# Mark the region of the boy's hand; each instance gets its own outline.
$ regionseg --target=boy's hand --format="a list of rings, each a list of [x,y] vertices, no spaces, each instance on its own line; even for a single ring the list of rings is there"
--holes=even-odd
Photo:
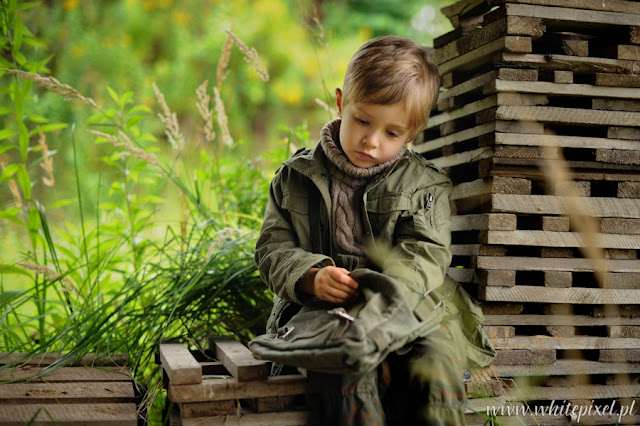
[[[349,271],[343,268],[339,268],[334,266],[327,266],[320,269],[316,268],[310,269],[305,276],[301,284],[303,289],[306,293],[311,294],[322,300],[334,303],[343,303],[354,300],[359,296],[358,287],[358,283],[349,275]]]

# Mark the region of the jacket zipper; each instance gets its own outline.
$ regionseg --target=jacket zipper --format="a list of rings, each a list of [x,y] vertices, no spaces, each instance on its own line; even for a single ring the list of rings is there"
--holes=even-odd
[[[426,207],[427,211],[430,211],[434,200],[432,193],[428,193],[428,197]],[[433,227],[432,213],[429,213],[429,218],[430,226]]]

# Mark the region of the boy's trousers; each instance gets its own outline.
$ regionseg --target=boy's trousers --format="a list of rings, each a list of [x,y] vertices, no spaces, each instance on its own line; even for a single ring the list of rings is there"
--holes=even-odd
[[[444,326],[415,342],[411,350],[401,356],[393,352],[378,369],[361,375],[333,375],[309,372],[308,376],[312,387],[312,402],[314,413],[313,420],[322,425],[465,425],[464,412],[466,404],[466,397],[463,378],[463,372],[466,366],[458,357],[465,352],[457,348],[449,332],[445,326]]]

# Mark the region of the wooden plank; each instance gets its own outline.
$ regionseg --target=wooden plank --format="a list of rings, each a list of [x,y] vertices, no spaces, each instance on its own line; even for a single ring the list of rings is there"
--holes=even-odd
[[[577,258],[565,259],[561,259],[522,257],[480,256],[476,258],[475,267],[482,269],[513,270],[522,271],[557,271],[590,272],[594,270],[594,264],[588,259]],[[640,260],[621,260],[605,259],[606,264],[609,271],[622,272],[640,272]]]
[[[546,315],[524,314],[513,315],[509,314],[503,315],[495,315],[485,314],[483,324],[486,325],[508,325],[512,326],[527,325],[552,326],[592,326],[596,327],[616,325],[640,325],[640,318],[612,317],[597,317],[582,315]]]
[[[277,425],[281,426],[313,424],[312,415],[310,411],[292,411],[288,412],[260,413],[243,413],[239,415],[231,415],[206,417],[187,419],[182,419],[182,426],[198,426],[221,425],[258,426],[268,426]]]
[[[448,121],[451,121],[456,119],[474,114],[479,111],[498,105],[498,99],[496,95],[490,96],[475,102],[470,103],[461,108],[455,110],[451,112],[446,112],[430,117],[428,122],[427,129],[438,126]]]
[[[602,87],[585,84],[575,84],[569,85],[557,83],[545,82],[516,82],[505,80],[495,80],[495,84],[492,85],[488,93],[493,91],[504,92],[536,93],[550,95],[587,96],[606,98],[635,99],[640,99],[640,91],[631,88],[609,87]]]
[[[616,338],[606,337],[578,336],[566,338],[537,335],[538,336],[519,336],[504,338],[500,337],[491,339],[494,346],[497,350],[518,350],[522,349],[539,350],[555,349],[560,350],[578,349],[582,350],[591,349],[636,349],[640,348],[640,339],[636,338]]]
[[[570,288],[553,288],[534,286],[517,285],[517,286],[508,288],[492,287],[480,287],[479,292],[479,297],[481,300],[494,301],[529,302],[542,303],[564,303],[587,304],[640,304],[640,294],[637,290],[619,289],[607,289],[585,288],[576,287]]]
[[[414,146],[413,150],[418,153],[423,153],[444,147],[445,146],[475,138],[481,135],[493,132],[496,130],[497,122],[491,122],[493,123],[488,123],[442,137],[430,140]]]
[[[172,383],[177,385],[184,384],[197,384],[202,382],[202,368],[184,344],[179,343],[177,344],[161,344],[159,347],[160,360],[163,368]]]
[[[586,400],[603,399],[614,399],[622,397],[633,397],[640,393],[640,385],[583,385],[572,387],[536,387],[525,387],[517,389],[505,389],[506,395],[508,401],[539,400],[557,400],[582,399]]]
[[[625,111],[640,112],[640,102],[638,101],[617,99],[607,99],[594,98],[592,101],[592,109],[614,110],[621,111]]]
[[[504,50],[511,52],[526,53],[531,52],[532,47],[532,42],[530,37],[520,36],[506,36],[486,44],[474,50],[443,63],[438,66],[441,75],[454,71],[468,70],[476,67],[484,61],[491,60],[492,55]]]
[[[640,165],[640,150],[630,151],[621,150],[615,149],[597,149],[595,152],[595,160],[615,164],[621,164]]]
[[[186,402],[193,402],[216,401],[231,399],[239,399],[304,394],[308,392],[308,385],[304,376],[300,375],[284,375],[282,376],[269,376],[266,380],[246,382],[240,382],[235,379],[221,379],[203,380],[202,384],[192,385],[169,385],[168,389],[168,393],[170,400],[177,403]]]
[[[514,245],[533,246],[556,247],[585,247],[585,243],[581,234],[577,232],[563,232],[543,231],[527,230],[505,231],[496,231],[491,230],[480,232],[479,241],[482,244],[495,244]],[[636,235],[604,234],[597,234],[596,238],[600,241],[601,247],[619,249],[640,249],[640,236]]]
[[[39,382],[46,381],[47,383],[66,382],[106,382],[125,381],[129,382],[132,380],[130,370],[113,367],[94,368],[84,367],[63,367],[47,373],[44,368],[24,366],[19,368],[4,370],[0,370],[0,381],[12,381],[29,379],[33,382]],[[41,377],[35,377],[44,372],[45,374]]]
[[[581,74],[591,74],[597,72],[620,73],[637,73],[639,67],[636,61],[595,57],[585,57],[557,54],[539,54],[507,52],[501,52],[494,55],[494,63],[503,63],[520,66],[536,67],[540,70],[555,71],[568,71]]]
[[[590,374],[625,374],[640,373],[640,363],[611,363],[582,360],[559,360],[550,365],[511,366],[507,365],[495,366],[492,369],[494,373],[500,377],[531,376],[558,376]]]
[[[622,26],[630,25],[635,26],[640,25],[640,15],[636,15],[627,13],[612,12],[599,10],[589,10],[575,9],[564,7],[560,9],[557,7],[552,7],[524,4],[509,3],[504,5],[506,11],[506,15],[525,16],[564,22],[574,22],[582,24],[587,23],[604,24]]]
[[[492,157],[492,151],[491,147],[482,147],[471,151],[467,151],[447,156],[432,159],[431,161],[437,166],[443,168],[464,164]]]
[[[515,16],[508,16],[484,26],[457,39],[439,48],[432,55],[431,57],[435,64],[440,64],[478,48],[506,35],[529,36],[537,38],[543,35],[545,29],[541,19]]]
[[[128,382],[102,382],[98,384],[92,383],[17,383],[0,386],[0,404],[14,404],[57,403],[119,403],[134,402],[134,393],[132,383]]]
[[[604,73],[596,73],[594,83],[596,86],[617,87],[636,88],[640,88],[640,75],[627,75]]]
[[[517,3],[535,5],[546,6],[565,7],[577,9],[583,9],[599,11],[615,12],[635,14],[640,14],[640,10],[637,5],[633,1],[621,0],[608,0],[604,1],[582,0],[488,0],[488,4],[491,6],[499,6],[507,3]]]
[[[453,216],[451,230],[456,231],[481,230],[515,230],[517,225],[517,216],[514,214],[470,214],[472,215]],[[513,269],[511,268],[493,268],[496,269]],[[500,256],[498,259],[502,259]]]
[[[623,59],[636,61],[640,60],[640,46],[634,45],[617,45],[617,59]]]
[[[240,382],[265,379],[269,374],[267,362],[255,359],[250,350],[241,343],[231,338],[216,338],[213,340],[216,350],[216,355],[233,377]]]
[[[535,350],[529,349],[515,349],[511,350],[498,350],[492,365],[532,365],[551,364],[556,361],[556,351],[552,349]]]
[[[481,195],[494,194],[519,194],[526,195],[531,193],[531,181],[526,179],[496,176],[486,179],[479,179],[469,182],[463,182],[454,186],[451,197],[452,201]]]
[[[600,149],[608,147],[615,147],[616,150],[638,150],[639,146],[638,142],[620,139],[589,137],[581,136],[543,135],[534,135],[511,133],[494,133],[492,142],[496,145],[503,145],[526,146],[575,148],[588,149]]]
[[[103,425],[123,425],[137,426],[137,411],[135,403],[112,404],[90,404],[86,403],[76,404],[61,404],[53,402],[49,404],[7,405],[0,404],[0,417],[3,426],[22,426],[26,424],[42,425],[46,424],[69,425],[86,425],[90,424]]]
[[[68,363],[70,354],[56,353],[35,354],[31,356],[24,353],[0,353],[0,365],[5,364],[10,364],[44,366],[61,363]],[[95,354],[91,353],[83,356],[78,364],[84,366],[113,366],[126,365],[130,364],[129,356],[125,354]]]
[[[570,200],[565,200],[565,197],[550,195],[527,195],[493,194],[490,198],[492,212],[511,213],[542,214],[562,215],[566,214],[565,207]],[[588,212],[595,217],[632,218],[640,218],[640,200],[628,198],[583,197],[580,200]]]
[[[438,102],[453,97],[459,96],[480,89],[487,84],[496,79],[497,74],[494,70],[485,74],[472,78],[461,83],[446,90],[443,90],[439,93]]]
[[[603,218],[601,222],[601,229],[603,233],[627,234],[631,234],[636,235],[640,234],[640,219],[625,219],[607,218]],[[640,271],[627,271],[630,272],[640,272]]]
[[[517,120],[572,124],[597,125],[628,126],[634,126],[640,123],[640,113],[630,112],[596,110],[575,108],[566,108],[542,106],[509,106],[506,105],[497,107],[495,118],[499,120]]]

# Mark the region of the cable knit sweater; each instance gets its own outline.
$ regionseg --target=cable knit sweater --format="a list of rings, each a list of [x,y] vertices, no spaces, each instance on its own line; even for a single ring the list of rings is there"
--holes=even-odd
[[[366,266],[362,220],[362,200],[366,186],[374,177],[385,171],[395,163],[406,151],[405,147],[392,159],[384,163],[367,168],[360,168],[351,163],[340,146],[339,135],[341,119],[336,119],[326,124],[321,133],[321,145],[329,160],[328,167],[331,178],[330,190],[332,205],[333,242],[335,253],[355,256],[359,259],[358,267]]]

